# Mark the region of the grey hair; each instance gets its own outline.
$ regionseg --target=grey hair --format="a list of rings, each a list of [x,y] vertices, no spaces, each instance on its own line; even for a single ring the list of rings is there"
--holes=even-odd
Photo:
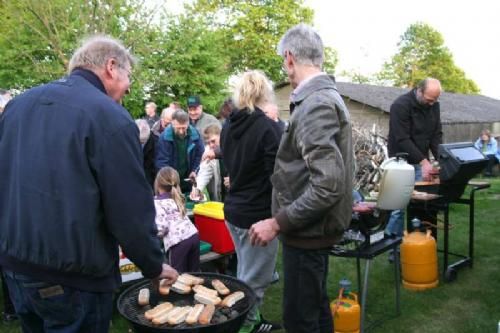
[[[148,122],[144,119],[136,119],[135,122],[137,126],[139,129],[139,136],[141,144],[142,144],[146,143],[150,136],[151,132]]]
[[[297,63],[305,65],[312,65],[321,68],[324,60],[324,49],[322,40],[318,33],[311,27],[302,23],[290,28],[281,39],[276,50],[280,56],[284,57],[286,51],[291,52]]]
[[[274,96],[272,84],[263,72],[258,70],[252,70],[244,73],[240,76],[236,84],[233,95],[233,102],[238,109],[242,109],[246,108],[249,112],[253,112],[255,110],[255,106],[260,106],[267,102],[271,102],[274,100]]]
[[[108,36],[102,35],[95,35],[83,40],[80,47],[76,50],[71,59],[68,66],[68,73],[79,67],[91,70],[103,68],[109,59],[115,59],[120,67],[124,68],[127,64],[131,66],[137,62],[135,58],[121,42]]]
[[[187,122],[189,122],[189,116],[187,112],[181,109],[180,110],[176,110],[172,115],[172,120],[175,120],[180,123],[183,124]]]
[[[167,117],[168,116],[170,116],[170,118],[175,111],[173,108],[167,107],[162,110],[160,118],[163,119]]]

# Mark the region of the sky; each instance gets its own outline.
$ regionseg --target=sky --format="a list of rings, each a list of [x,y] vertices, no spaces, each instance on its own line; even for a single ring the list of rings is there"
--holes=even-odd
[[[305,4],[315,11],[314,24],[325,44],[334,48],[338,52],[339,62],[336,70],[337,74],[344,70],[354,70],[366,75],[380,71],[383,63],[391,58],[397,51],[397,45],[401,36],[412,23],[419,22],[427,23],[443,35],[445,45],[450,49],[456,65],[466,72],[467,77],[475,81],[481,90],[481,94],[500,100],[500,84],[497,80],[500,73],[500,1],[488,0],[462,1],[430,0],[407,1],[401,0],[350,0],[346,1],[306,0]]]
[[[468,78],[474,80],[481,90],[481,94],[500,100],[500,85],[497,81],[500,74],[500,0],[457,1],[447,0],[420,0],[416,1],[394,0],[305,0],[305,5],[314,10],[314,26],[320,34],[325,44],[338,52],[339,62],[335,72],[340,73],[345,70],[354,71],[367,76],[381,70],[382,64],[397,52],[397,45],[401,36],[410,25],[417,22],[426,23],[442,34],[445,44],[450,50],[454,58],[455,64],[463,70]],[[179,11],[184,0],[167,1],[167,6],[175,12]]]

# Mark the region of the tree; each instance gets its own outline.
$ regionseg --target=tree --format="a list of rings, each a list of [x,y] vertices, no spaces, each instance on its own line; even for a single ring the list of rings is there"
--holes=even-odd
[[[232,75],[250,69],[259,69],[265,72],[268,77],[275,82],[282,82],[285,78],[285,74],[282,68],[282,59],[276,52],[276,47],[282,35],[291,27],[301,22],[311,24],[313,16],[313,10],[303,6],[303,1],[281,0],[254,0],[250,1],[232,0],[198,0],[191,5],[186,5],[186,12],[190,15],[206,22],[209,27],[221,33],[224,41],[224,47],[220,51],[225,53],[229,59],[228,69]],[[336,53],[329,48],[325,53],[326,62],[325,67],[329,70],[334,69],[337,61]]]
[[[151,41],[159,30],[151,24],[151,11],[147,11],[141,0],[95,0],[91,1],[69,0],[53,0],[49,1],[21,0],[14,1],[0,0],[0,8],[3,14],[2,23],[0,29],[0,86],[23,90],[39,84],[51,81],[64,75],[71,55],[77,46],[77,41],[86,36],[98,33],[111,35],[121,40],[134,51],[142,52],[150,47],[145,47],[146,41]],[[133,84],[132,89],[136,98],[141,99],[143,94],[139,94]],[[141,78],[141,72],[134,74],[135,78]],[[139,100],[136,104],[143,103]]]
[[[450,92],[470,94],[479,92],[478,86],[471,80],[467,78],[463,70],[455,65],[451,52],[444,44],[444,40],[441,34],[430,26],[424,23],[415,23],[410,26],[401,37],[400,41],[398,44],[399,50],[392,58],[390,62],[386,62],[383,66],[383,70],[379,74],[379,79],[391,81],[395,86],[402,87],[415,87],[419,81],[427,77],[433,77],[439,79],[444,90]]]

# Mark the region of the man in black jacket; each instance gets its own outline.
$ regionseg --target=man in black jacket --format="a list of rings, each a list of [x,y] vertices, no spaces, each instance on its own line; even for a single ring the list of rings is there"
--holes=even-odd
[[[129,88],[131,67],[135,60],[120,42],[108,37],[96,36],[86,40],[73,56],[69,64],[69,76],[42,86],[33,88],[11,101],[0,119],[0,221],[0,261],[16,311],[20,318],[24,332],[62,331],[67,332],[108,332],[112,311],[113,292],[120,286],[118,244],[147,278],[166,278],[170,283],[177,278],[177,272],[164,263],[154,221],[155,211],[151,189],[144,175],[138,130],[129,113],[119,104]]]
[[[429,180],[432,164],[430,163],[429,152],[432,152],[434,158],[438,158],[438,149],[439,145],[442,141],[442,128],[440,118],[440,106],[438,99],[441,93],[441,84],[437,79],[427,78],[419,83],[417,87],[409,92],[397,98],[390,108],[390,116],[388,146],[389,156],[392,157],[399,153],[408,153],[408,162],[415,167],[415,180]],[[404,211],[397,210],[392,213],[385,233],[401,236],[403,232]]]

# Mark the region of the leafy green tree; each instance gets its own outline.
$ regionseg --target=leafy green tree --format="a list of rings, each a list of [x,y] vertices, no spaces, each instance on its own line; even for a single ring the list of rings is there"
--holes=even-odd
[[[391,61],[385,63],[382,70],[379,74],[379,79],[391,81],[395,86],[402,87],[414,87],[418,82],[427,77],[433,77],[440,80],[443,88],[446,91],[458,93],[472,94],[480,92],[478,86],[471,80],[467,78],[464,72],[454,62],[453,57],[450,51],[444,44],[444,40],[441,34],[430,26],[424,23],[416,23],[411,25],[403,34],[399,43],[398,42],[399,51],[392,57]]]
[[[302,22],[311,24],[313,17],[313,10],[304,6],[304,1],[282,0],[253,0],[249,1],[233,0],[197,0],[191,5],[186,5],[186,12],[190,15],[206,22],[208,26],[222,34],[224,45],[220,52],[225,53],[229,60],[228,69],[232,75],[250,69],[259,69],[264,71],[269,78],[275,82],[282,82],[285,78],[285,74],[282,69],[282,59],[276,52],[276,47],[282,35],[291,27]],[[324,67],[331,72],[335,68],[337,61],[335,50],[329,49],[325,53],[326,62]]]

